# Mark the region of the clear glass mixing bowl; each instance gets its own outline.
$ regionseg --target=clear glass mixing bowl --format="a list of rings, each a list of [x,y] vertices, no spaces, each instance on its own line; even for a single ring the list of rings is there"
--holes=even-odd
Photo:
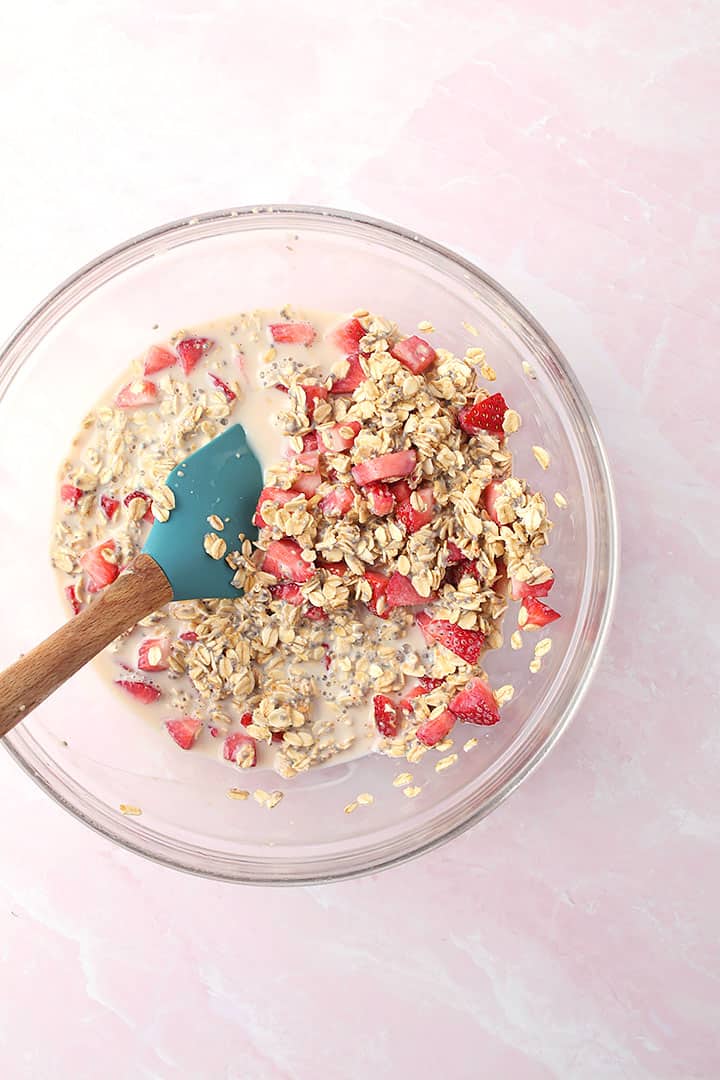
[[[385,313],[408,329],[427,318],[437,327],[436,341],[462,352],[471,339],[462,323],[472,324],[498,376],[496,385],[524,419],[514,443],[518,471],[550,497],[558,489],[568,498],[568,510],[556,510],[549,560],[558,574],[552,602],[564,615],[552,628],[553,647],[539,674],[529,675],[532,639],[518,653],[505,646],[486,662],[494,686],[513,683],[517,690],[499,725],[489,729],[463,725],[456,733],[458,763],[436,774],[432,752],[411,769],[422,794],[410,801],[390,782],[406,763],[377,755],[323,769],[288,782],[267,773],[254,776],[255,785],[286,790],[286,797],[274,810],[226,798],[226,789],[236,781],[224,764],[179,751],[169,740],[148,737],[141,720],[91,668],[83,671],[4,740],[8,751],[45,790],[83,821],[124,846],[175,868],[232,881],[281,884],[317,882],[374,871],[423,852],[459,833],[496,807],[545,755],[575,713],[599,656],[610,618],[617,568],[616,515],[607,461],[591,410],[567,362],[537,322],[493,280],[454,253],[393,225],[334,210],[294,206],[241,208],[200,216],[157,228],[110,251],[66,281],[33,312],[0,354],[0,474],[4,496],[0,540],[4,611],[0,663],[7,664],[66,618],[48,562],[49,531],[57,471],[84,414],[132,356],[177,328],[253,307],[305,306],[348,311],[360,306]],[[342,807],[366,790],[374,795],[374,804],[346,816]],[[551,453],[552,467],[543,474],[529,448],[538,442]],[[122,816],[120,803],[142,807],[142,817]],[[480,744],[469,754],[459,748],[473,734]]]

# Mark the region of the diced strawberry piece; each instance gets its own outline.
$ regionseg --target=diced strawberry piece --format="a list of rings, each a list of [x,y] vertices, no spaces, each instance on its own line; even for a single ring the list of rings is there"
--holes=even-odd
[[[275,389],[286,394],[290,393],[289,392],[289,388],[283,384],[279,383],[275,385]]]
[[[180,748],[184,750],[191,749],[199,736],[203,726],[202,722],[195,718],[188,716],[184,716],[176,719],[171,719],[165,722],[165,727],[168,733]]]
[[[299,344],[310,346],[316,338],[316,332],[312,324],[307,321],[297,321],[272,324],[268,325],[273,342],[285,344]]]
[[[119,553],[115,541],[111,539],[103,542],[85,552],[80,559],[80,564],[88,576],[95,591],[99,591],[115,581],[119,573],[117,558]]]
[[[261,491],[253,519],[253,523],[259,527],[266,527],[267,523],[262,516],[262,508],[264,504],[269,502],[281,506],[285,504],[302,493],[295,489],[291,489],[287,490],[275,487],[266,487]]]
[[[532,585],[527,582],[519,581],[516,577],[511,577],[511,598],[514,600],[524,599],[528,597],[544,597],[548,595],[554,584],[553,576],[544,582]]]
[[[461,549],[452,541],[448,541],[447,547],[448,549],[448,565],[452,565],[464,561],[466,558]]]
[[[71,584],[65,588],[65,593],[74,615],[78,615],[82,608],[80,601],[78,600],[75,586]]]
[[[305,617],[313,621],[325,621],[328,617],[328,613],[322,608],[312,604],[308,604],[304,612]]]
[[[366,486],[365,493],[370,509],[376,516],[385,516],[393,511],[395,504],[395,497],[390,486],[386,484],[378,482]]]
[[[360,359],[358,353],[353,353],[347,357],[348,365],[348,371],[342,377],[334,379],[330,393],[335,394],[351,394],[367,377],[361,365]]]
[[[303,385],[302,388],[305,394],[306,402],[306,406],[305,410],[309,420],[313,419],[317,400],[326,400],[329,392],[325,387],[316,385]]]
[[[399,706],[407,711],[412,711],[414,708],[413,702],[417,697],[424,696],[431,692],[437,685],[441,685],[444,680],[423,677],[415,687],[410,690],[400,699]]]
[[[272,542],[265,553],[262,565],[262,569],[267,573],[273,575],[280,581],[302,583],[306,582],[312,577],[315,571],[314,567],[301,558],[301,548],[296,541],[289,539],[283,539]]]
[[[375,614],[381,618],[386,619],[389,615],[389,610],[387,606],[387,595],[388,579],[384,574],[371,570],[365,572],[364,576],[370,585],[372,590],[372,597],[367,603],[368,608]]]
[[[319,444],[318,433],[316,430],[307,433],[303,435],[303,449],[302,453],[306,453],[319,452]]]
[[[412,336],[397,343],[391,350],[391,355],[415,374],[420,374],[433,364],[437,358],[436,352],[428,342],[416,336]]]
[[[318,469],[314,471],[298,473],[294,481],[294,488],[304,494],[307,498],[311,498],[315,493],[322,482],[322,476]]]
[[[360,431],[362,425],[357,421],[347,421],[343,423],[336,423],[331,426],[318,431],[318,446],[321,451],[334,452],[341,452],[351,447]]]
[[[323,569],[336,576],[342,577],[348,572],[348,567],[344,561],[335,562],[331,562],[319,559],[317,563],[318,567]]]
[[[489,684],[480,678],[473,678],[466,685],[449,703],[449,709],[460,720],[481,725],[493,725],[500,720],[499,709]]]
[[[397,735],[399,724],[398,710],[389,697],[383,694],[378,694],[373,697],[373,705],[375,726],[380,734],[386,738],[390,738]]]
[[[144,671],[160,671],[168,669],[168,660],[170,652],[170,640],[165,636],[159,637],[147,637],[140,643],[138,658],[138,669]]]
[[[177,343],[176,348],[183,371],[187,375],[191,374],[197,365],[211,350],[215,344],[215,341],[202,337],[189,337]]]
[[[217,375],[211,372],[208,372],[208,377],[215,387],[222,391],[228,402],[235,400],[237,396],[233,390]]]
[[[144,374],[147,376],[175,365],[177,362],[177,356],[170,350],[162,346],[153,345],[147,351],[144,362]]]
[[[120,408],[126,409],[134,408],[153,403],[157,396],[157,386],[151,380],[137,379],[123,387],[118,393],[115,399],[115,404]]]
[[[415,450],[403,450],[368,459],[352,468],[353,477],[361,487],[378,481],[385,481],[402,477],[412,473],[417,463],[417,454]]]
[[[199,640],[197,632],[192,631],[187,631],[180,634],[179,637],[180,640],[190,643],[194,643]]]
[[[225,760],[233,762],[241,768],[250,768],[256,766],[257,758],[256,743],[252,737],[241,732],[234,732],[226,737],[223,747],[223,756]]]
[[[433,719],[429,719],[420,724],[415,733],[418,740],[426,746],[432,747],[443,741],[449,734],[453,727],[456,719],[453,713],[448,708]]]
[[[432,486],[428,485],[417,489],[416,493],[406,500],[399,504],[396,510],[396,516],[404,526],[408,534],[412,534],[431,521],[434,516],[435,500]],[[416,509],[412,500],[418,497],[422,500],[424,509],[420,510]]]
[[[320,455],[317,449],[305,449],[301,452],[294,455],[292,459],[296,464],[305,466],[309,471],[314,471],[319,469],[320,459]]]
[[[395,499],[397,504],[401,503],[408,500],[411,494],[412,490],[406,480],[402,479],[391,484],[390,489]]]
[[[141,681],[126,679],[116,680],[116,684],[137,700],[140,704],[149,704],[158,700],[161,696],[161,690],[152,684]]]
[[[482,580],[482,574],[477,561],[464,558],[459,562],[447,567],[445,576],[447,581],[457,587],[459,583],[464,576],[469,576],[474,577],[478,580]]]
[[[250,726],[253,722],[253,717],[251,712],[247,712],[241,716],[240,722],[242,726],[246,727]]]
[[[130,502],[135,499],[141,499],[145,501],[147,508],[143,516],[142,520],[149,523],[154,523],[154,517],[152,511],[152,501],[151,497],[141,490],[137,490],[126,495],[123,501],[125,506],[129,506]]]
[[[67,483],[61,484],[60,493],[61,500],[71,506],[76,507],[84,494],[82,490],[74,485]]]
[[[112,520],[119,509],[120,501],[105,494],[100,497],[100,506],[105,515],[108,520]]]
[[[292,583],[285,583],[271,586],[270,591],[271,595],[274,600],[282,600],[295,606],[300,606],[304,603],[304,599],[301,593],[299,585]]]
[[[429,693],[436,689],[443,684],[444,680],[440,678],[436,678],[428,676],[422,676],[419,680],[419,686],[422,687],[424,693]]]
[[[439,643],[467,662],[472,664],[476,663],[481,652],[485,641],[485,636],[481,631],[462,628],[445,620],[433,620],[426,612],[420,612],[417,617],[417,623],[421,628],[428,643]]]
[[[499,522],[495,505],[498,498],[502,491],[502,484],[497,481],[492,481],[483,489],[482,497],[486,510],[491,520],[498,524]]]
[[[341,517],[347,514],[353,504],[353,490],[348,486],[337,486],[324,497],[320,503],[320,509],[324,516],[330,518],[337,517]]]
[[[508,407],[501,393],[496,393],[482,400],[461,409],[458,414],[458,422],[460,427],[469,434],[475,435],[484,430],[493,435],[503,436],[503,421]]]
[[[527,612],[528,617],[523,629],[539,629],[559,619],[561,615],[534,597],[530,596],[523,599],[523,605]]]
[[[212,738],[217,738],[220,733],[219,728],[213,725],[208,728],[209,733]]]
[[[329,341],[344,353],[349,354],[358,351],[360,341],[366,332],[359,320],[353,317],[328,333],[327,340]]]
[[[410,579],[396,571],[390,577],[388,581],[386,595],[388,610],[400,606],[414,606],[423,605],[434,598],[432,596],[423,598],[414,587]]]

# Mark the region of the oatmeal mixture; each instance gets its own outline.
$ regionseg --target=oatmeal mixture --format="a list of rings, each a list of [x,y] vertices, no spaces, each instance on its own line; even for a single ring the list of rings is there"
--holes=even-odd
[[[425,336],[403,335],[392,322],[362,310],[347,318],[285,309],[278,313],[258,312],[179,333],[136,361],[116,390],[87,416],[62,472],[52,556],[71,609],[77,613],[117,576],[142,546],[154,520],[167,521],[175,500],[164,479],[177,464],[232,423],[241,422],[264,469],[265,483],[256,511],[257,539],[226,535],[222,519],[209,518],[203,557],[226,560],[235,573],[238,599],[174,602],[121,637],[100,661],[118,689],[182,749],[215,753],[235,768],[270,767],[287,779],[316,765],[374,748],[413,764],[435,746],[439,772],[456,762],[449,734],[456,724],[493,725],[513,692],[511,685],[492,690],[483,669],[484,653],[503,644],[502,619],[514,601],[510,644],[519,649],[523,635],[560,617],[543,602],[555,581],[543,555],[550,528],[545,500],[514,474],[509,440],[522,421],[499,393],[484,386],[496,378],[479,347],[460,357],[430,343],[431,324],[419,324]],[[400,772],[394,783],[411,799],[421,791],[410,772]],[[537,670],[552,643],[544,637],[536,647],[530,669]],[[257,789],[255,800],[272,809],[282,792]],[[372,804],[372,795],[361,792],[345,812]],[[532,451],[544,469],[551,463],[546,450],[536,445]],[[478,743],[467,726],[462,737],[465,752]],[[244,801],[250,792],[231,787],[229,797]]]

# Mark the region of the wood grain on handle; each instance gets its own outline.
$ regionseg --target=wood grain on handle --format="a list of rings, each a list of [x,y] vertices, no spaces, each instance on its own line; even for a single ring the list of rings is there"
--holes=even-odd
[[[26,654],[0,675],[0,738],[4,735],[120,634],[133,626],[141,619],[172,600],[172,589],[163,571],[150,556],[142,554],[134,559],[127,571],[102,592],[95,601],[39,645]]]

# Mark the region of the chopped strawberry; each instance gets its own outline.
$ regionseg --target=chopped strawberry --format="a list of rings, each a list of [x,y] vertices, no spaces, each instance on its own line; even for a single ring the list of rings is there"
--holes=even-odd
[[[431,747],[436,745],[441,742],[448,736],[454,725],[456,718],[448,708],[434,718],[426,720],[420,724],[415,733],[418,740],[426,746]]]
[[[388,610],[400,606],[416,606],[425,604],[434,597],[422,597],[413,586],[410,579],[396,571],[390,577],[388,581],[386,595]]]
[[[443,684],[444,680],[440,678],[436,678],[428,676],[422,676],[419,680],[419,686],[422,687],[424,693],[429,693],[436,689]]]
[[[147,376],[175,365],[177,362],[177,356],[171,351],[165,347],[161,346],[153,345],[147,351],[144,362],[144,374]]]
[[[397,504],[401,503],[408,500],[411,494],[412,490],[406,480],[402,479],[390,484],[390,489],[395,499]]]
[[[305,466],[310,471],[314,471],[319,468],[320,460],[320,454],[317,448],[313,449],[305,449],[297,454],[291,455],[291,458],[296,464]]]
[[[312,431],[303,435],[303,453],[319,452],[319,446],[318,431]]]
[[[115,404],[120,408],[127,409],[134,408],[153,403],[158,393],[156,384],[149,380],[137,379],[121,388],[115,399]]]
[[[287,490],[275,487],[266,487],[261,491],[253,519],[253,523],[259,527],[266,527],[267,523],[262,515],[262,508],[265,503],[272,503],[280,506],[284,505],[302,493],[295,489]]]
[[[154,523],[155,519],[152,510],[152,501],[151,497],[141,490],[136,490],[125,496],[123,502],[126,507],[135,499],[141,499],[145,501],[146,505],[146,510],[143,516],[142,520],[149,523]]]
[[[425,612],[420,612],[417,617],[417,623],[421,628],[428,643],[439,643],[467,662],[472,664],[476,663],[481,652],[485,641],[485,636],[481,631],[462,628],[446,620],[434,620]]]
[[[253,717],[251,712],[245,712],[241,717],[240,722],[242,726],[246,727],[250,726],[253,722]]]
[[[353,317],[328,333],[327,338],[330,342],[339,348],[343,353],[348,354],[358,351],[360,341],[366,332],[359,320]]]
[[[65,588],[65,593],[74,615],[78,615],[82,608],[80,601],[78,600],[75,586],[71,584]]]
[[[230,402],[236,400],[237,395],[235,393],[219,376],[211,372],[208,372],[208,376],[213,385],[223,393],[229,403]]]
[[[117,561],[119,553],[115,541],[111,539],[103,542],[85,552],[80,559],[80,564],[88,576],[95,591],[99,591],[115,581],[119,573],[119,567]]]
[[[329,573],[342,578],[348,571],[348,567],[344,561],[335,562],[331,562],[319,559],[317,565]]]
[[[324,497],[320,503],[320,509],[324,516],[328,518],[340,517],[345,516],[353,504],[354,499],[352,489],[348,486],[337,486]]]
[[[178,342],[176,346],[177,351],[183,371],[187,375],[191,374],[197,365],[211,350],[215,344],[215,341],[202,337],[190,337]]]
[[[496,436],[503,436],[503,420],[508,407],[501,393],[497,393],[461,409],[458,414],[458,423],[463,430],[472,435],[476,435],[482,430]]]
[[[538,598],[547,596],[551,590],[554,584],[553,576],[544,582],[533,585],[519,580],[515,577],[511,577],[511,598],[514,600],[524,599],[528,597]]]
[[[325,387],[317,385],[303,385],[302,388],[305,394],[306,402],[306,406],[305,410],[309,420],[313,419],[317,400],[326,400],[329,392]]]
[[[301,583],[308,581],[313,575],[315,571],[313,566],[302,559],[300,545],[295,541],[288,538],[271,542],[265,554],[261,568],[267,573],[273,575],[280,581],[287,581]]]
[[[358,353],[353,353],[347,357],[348,365],[348,370],[346,374],[341,377],[334,379],[330,393],[335,394],[351,394],[367,377],[361,365],[360,359]]]
[[[187,631],[180,634],[179,637],[180,640],[190,643],[194,643],[199,640],[197,632],[192,631]]]
[[[290,389],[284,384],[279,383],[275,384],[274,388],[279,391],[288,394]]]
[[[400,362],[414,374],[420,374],[433,364],[437,358],[436,352],[428,342],[416,336],[412,336],[397,343],[391,350],[391,355]]]
[[[366,486],[365,493],[370,509],[376,516],[384,516],[392,512],[395,506],[395,497],[390,486],[384,483],[378,482]]]
[[[220,733],[219,728],[213,725],[208,728],[209,733],[212,738],[217,738]]]
[[[498,524],[500,524],[497,514],[495,503],[502,492],[502,483],[497,481],[490,481],[483,491],[482,497],[486,510],[491,520]]]
[[[152,684],[141,681],[128,679],[116,680],[116,684],[137,700],[140,704],[149,704],[158,700],[161,695],[161,690]]]
[[[301,593],[299,585],[292,583],[286,583],[270,586],[270,592],[273,600],[282,600],[295,606],[302,606],[304,599]]]
[[[165,721],[165,727],[168,733],[180,748],[185,750],[191,749],[199,736],[203,726],[202,722],[195,718],[188,716],[184,716],[179,718]]]
[[[462,551],[454,542],[449,540],[447,545],[448,553],[448,565],[452,565],[464,561],[466,557]]]
[[[466,685],[449,703],[449,709],[460,720],[481,725],[493,725],[501,719],[498,707],[489,684],[480,678],[473,678]]]
[[[370,585],[372,590],[372,597],[367,603],[368,608],[375,614],[381,618],[388,618],[389,612],[387,605],[387,595],[388,579],[384,574],[371,570],[365,572],[364,576]]]
[[[343,423],[336,423],[318,431],[318,445],[321,452],[341,452],[350,448],[353,444],[362,427],[359,421],[347,421]]]
[[[396,516],[404,526],[408,534],[412,534],[431,521],[434,516],[435,500],[432,486],[428,485],[420,488],[407,499],[399,504],[396,510]],[[425,509],[417,509],[413,504],[413,499],[419,499]]]
[[[84,493],[79,487],[68,483],[61,484],[60,495],[62,501],[76,508]]]
[[[170,652],[170,640],[165,636],[159,637],[147,637],[140,643],[138,658],[138,669],[144,671],[160,671],[168,669],[168,660]]]
[[[387,738],[391,738],[397,735],[399,724],[398,710],[389,697],[383,694],[378,694],[373,697],[374,720],[376,728],[381,735]]]
[[[352,468],[353,477],[360,486],[365,486],[378,481],[384,481],[401,478],[413,472],[417,463],[417,454],[415,450],[403,450],[368,459]]]
[[[529,596],[524,598],[523,604],[528,616],[523,628],[529,630],[541,628],[559,619],[561,615],[534,597]]]
[[[304,612],[305,617],[313,621],[325,621],[328,617],[328,613],[322,608],[312,604],[308,604]]]
[[[304,472],[298,473],[294,481],[294,488],[304,494],[307,498],[311,498],[315,493],[322,482],[322,476],[319,470],[309,472]]]
[[[105,494],[101,496],[100,503],[101,508],[108,520],[112,520],[119,509],[120,501]]]
[[[310,346],[316,338],[316,332],[312,324],[307,321],[297,321],[272,324],[269,327],[272,338],[275,343],[290,344],[299,344]]]
[[[471,576],[481,581],[481,571],[477,562],[463,557],[459,562],[453,563],[446,568],[445,580],[456,587],[464,576]]]
[[[250,768],[256,766],[257,758],[256,743],[252,737],[241,732],[234,732],[226,737],[223,747],[223,759],[233,762],[241,768]]]

